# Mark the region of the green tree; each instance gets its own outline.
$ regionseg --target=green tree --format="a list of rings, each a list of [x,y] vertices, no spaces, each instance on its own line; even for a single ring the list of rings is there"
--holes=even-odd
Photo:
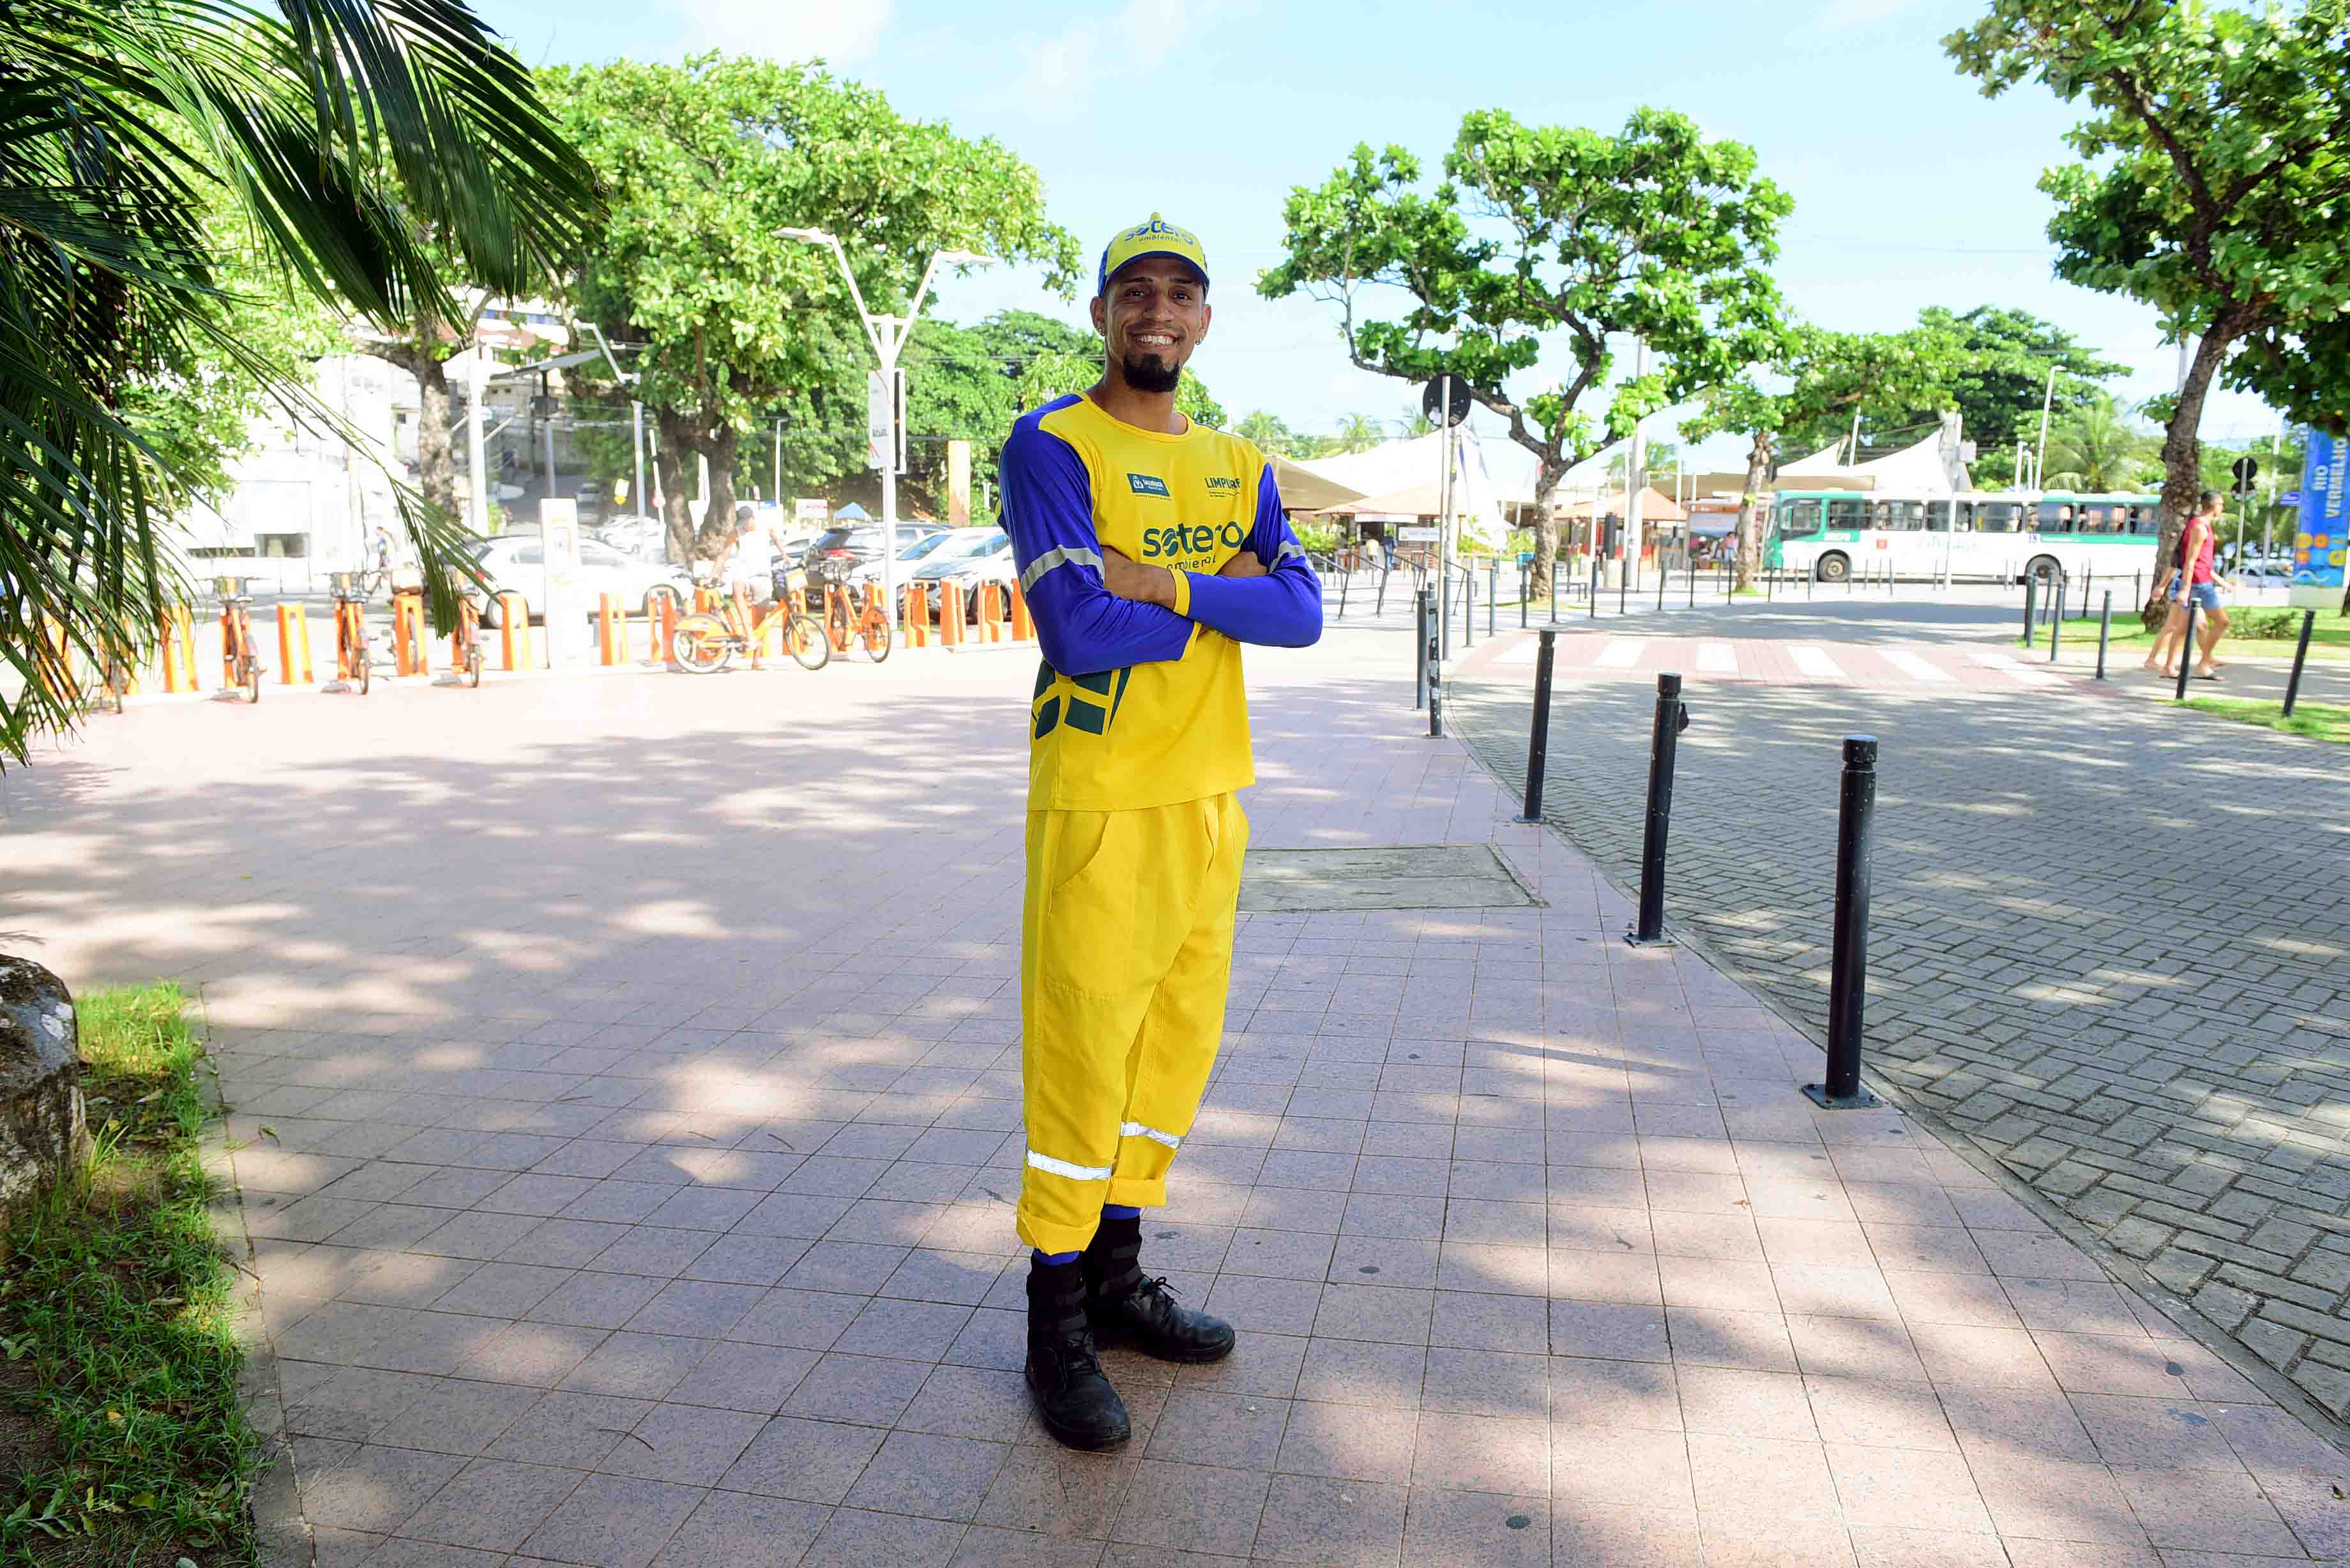
[[[1287,257],[1261,279],[1260,291],[1273,299],[1301,292],[1338,304],[1350,360],[1362,369],[1418,381],[1445,370],[1462,376],[1475,398],[1537,462],[1534,592],[1546,592],[1558,535],[1551,504],[1563,474],[1645,414],[1729,378],[1772,348],[1782,334],[1780,296],[1764,270],[1793,201],[1756,171],[1753,151],[1737,142],[1707,139],[1686,115],[1641,108],[1617,136],[1588,130],[1523,125],[1503,110],[1466,115],[1437,185],[1423,192],[1419,160],[1398,145],[1377,154],[1365,143],[1319,188],[1295,187],[1284,206]],[[1653,373],[1618,381],[1598,419],[1581,404],[1614,370],[1611,337],[1641,336],[1660,358]],[[1563,333],[1573,371],[1565,384],[1516,394],[1508,384],[1534,367],[1544,333]],[[1365,319],[1374,288],[1400,288],[1411,302],[1396,320]]]
[[[1946,325],[1926,325],[1900,334],[1848,334],[1805,327],[1794,327],[1772,359],[1707,390],[1700,414],[1682,425],[1684,437],[1696,441],[1722,431],[1744,434],[1750,442],[1735,549],[1736,586],[1748,586],[1760,559],[1761,512],[1769,501],[1767,484],[1782,456],[1783,439],[1807,444],[1825,426],[1841,431],[1856,414],[1865,419],[1898,418],[1904,410],[1945,405],[1951,382],[1968,360],[1957,334]]]
[[[672,551],[681,557],[713,550],[730,518],[745,444],[780,411],[803,457],[841,453],[842,431],[861,429],[864,378],[871,353],[833,253],[779,234],[785,226],[821,228],[839,237],[867,306],[878,314],[913,315],[912,289],[936,251],[956,248],[1045,265],[1051,285],[1066,289],[1078,268],[1075,239],[1046,220],[1037,175],[993,139],[962,140],[942,124],[902,119],[878,90],[835,78],[817,67],[711,55],[671,65],[629,62],[544,72],[547,93],[610,192],[612,219],[585,254],[573,286],[579,307],[616,339],[637,343],[638,392],[659,432],[659,468]],[[697,539],[688,499],[696,456],[708,458],[712,479]]]
[[[224,293],[234,276],[206,227],[220,201],[241,206],[269,263],[308,296],[354,309],[383,328],[411,317],[412,300],[455,311],[442,273],[414,237],[427,227],[489,287],[525,287],[572,248],[596,207],[590,177],[546,118],[525,72],[459,0],[215,5],[161,0],[20,0],[0,10],[0,190],[6,191],[0,246],[0,407],[12,431],[0,453],[0,649],[18,680],[0,684],[0,752],[21,758],[31,732],[72,722],[71,700],[44,677],[36,628],[54,624],[81,656],[148,646],[172,580],[165,507],[196,485],[172,465],[171,432],[139,423],[134,390],[203,373],[207,356],[236,365],[268,399],[328,426],[337,422],[246,331]],[[403,504],[420,556],[436,567],[456,564],[453,519]],[[435,570],[432,612],[445,625],[456,606]]]
[[[2213,381],[2258,394],[2295,419],[2343,429],[2350,386],[2350,10],[2345,0],[2299,0],[2254,14],[2228,7],[2071,0],[1996,0],[1983,20],[1944,39],[1948,53],[1993,98],[2029,78],[2090,112],[2066,139],[2082,161],[2047,170],[2039,184],[2057,203],[2048,232],[2060,249],[2054,270],[2064,280],[2154,305],[2170,338],[2196,345],[2184,385],[2165,408],[2162,550],[2171,551],[2200,487],[2199,425]]]
[[[2077,408],[2052,424],[2042,483],[2047,488],[2095,493],[2128,492],[2146,483],[2158,458],[2155,442],[2131,426],[2126,409],[2108,394]]]
[[[1289,457],[1303,455],[1305,441],[1291,430],[1278,416],[1264,410],[1256,410],[1243,418],[1234,428],[1235,433],[1251,441],[1264,452]]]
[[[1960,313],[1933,306],[1919,312],[1919,327],[1947,333],[1954,339],[1962,359],[1949,380],[1949,403],[1961,414],[1961,433],[1982,452],[2033,446],[2038,438],[2043,398],[2050,399],[2054,416],[2106,397],[2104,384],[2128,372],[2128,366],[2099,358],[2068,332],[2029,313],[1985,305]],[[1933,423],[1942,409],[1917,405],[1885,416],[1888,423],[1906,426]],[[2052,395],[2047,378],[2055,371]]]

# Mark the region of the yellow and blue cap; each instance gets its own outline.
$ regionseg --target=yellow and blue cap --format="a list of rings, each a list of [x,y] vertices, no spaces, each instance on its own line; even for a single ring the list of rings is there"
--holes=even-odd
[[[1185,260],[1198,271],[1204,283],[1209,275],[1204,252],[1198,238],[1189,231],[1168,223],[1155,211],[1148,221],[1123,231],[1113,237],[1102,254],[1097,276],[1097,294],[1106,289],[1107,278],[1131,260],[1149,255],[1170,255]]]

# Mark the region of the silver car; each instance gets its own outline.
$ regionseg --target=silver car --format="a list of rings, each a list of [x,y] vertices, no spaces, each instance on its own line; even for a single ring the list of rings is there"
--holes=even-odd
[[[581,540],[579,586],[592,616],[601,595],[612,595],[629,614],[652,614],[662,593],[675,593],[682,603],[691,604],[693,586],[691,576],[665,563],[624,555],[608,545],[591,540]],[[502,591],[519,595],[529,619],[543,618],[544,606],[532,598],[544,591],[544,560],[539,538],[517,534],[477,542],[468,547],[486,577]],[[484,626],[499,626],[503,607],[494,597],[481,607]]]

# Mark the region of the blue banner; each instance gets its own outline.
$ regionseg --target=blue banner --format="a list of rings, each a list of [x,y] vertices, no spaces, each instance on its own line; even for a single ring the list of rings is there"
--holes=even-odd
[[[2345,556],[2350,555],[2350,441],[2314,429],[2308,431],[2305,465],[2300,495],[2300,514],[2293,542],[2292,583],[2295,586],[2341,590],[2345,586]]]

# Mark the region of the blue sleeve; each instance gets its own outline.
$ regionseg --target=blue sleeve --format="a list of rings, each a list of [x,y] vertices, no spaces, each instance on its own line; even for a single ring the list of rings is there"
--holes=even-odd
[[[1144,662],[1181,659],[1194,630],[1191,621],[1162,607],[1115,597],[1104,587],[1088,475],[1082,461],[1067,442],[1042,430],[1029,418],[1017,422],[1002,452],[1000,477],[1004,526],[1013,542],[1020,581],[1045,660],[1064,675],[1087,675]]]
[[[1241,642],[1299,648],[1316,642],[1323,628],[1321,585],[1287,522],[1270,463],[1263,470],[1259,488],[1256,521],[1245,545],[1269,568],[1266,576],[1255,578],[1226,578],[1204,573],[1189,573],[1189,616],[1193,619]]]

